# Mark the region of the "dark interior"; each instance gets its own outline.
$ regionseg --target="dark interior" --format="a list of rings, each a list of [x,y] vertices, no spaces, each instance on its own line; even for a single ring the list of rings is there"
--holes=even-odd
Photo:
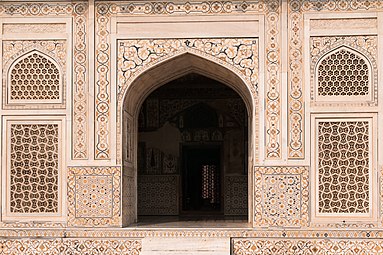
[[[141,108],[139,119],[138,150],[138,213],[139,219],[145,216],[165,216],[194,217],[198,218],[211,217],[215,218],[233,216],[247,217],[247,131],[247,112],[243,101],[239,95],[229,87],[217,81],[195,73],[191,73],[160,87],[147,97]]]

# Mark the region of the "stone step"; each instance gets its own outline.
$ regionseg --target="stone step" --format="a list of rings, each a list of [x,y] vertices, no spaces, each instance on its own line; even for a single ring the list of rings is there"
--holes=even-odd
[[[230,238],[175,238],[157,237],[153,238],[151,237],[145,237],[142,242],[142,251],[141,255],[226,255],[230,254]]]

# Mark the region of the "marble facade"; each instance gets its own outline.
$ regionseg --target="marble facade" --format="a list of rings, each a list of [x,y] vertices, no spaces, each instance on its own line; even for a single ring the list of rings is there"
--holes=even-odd
[[[383,110],[382,69],[383,2],[379,0],[324,0],[182,1],[30,1],[0,1],[1,49],[1,112],[1,193],[0,254],[85,254],[144,254],[149,238],[194,238],[196,245],[201,239],[222,238],[232,254],[381,254],[383,222],[383,140]],[[248,224],[242,228],[180,227],[170,229],[137,227],[137,135],[139,107],[151,91],[190,72],[201,74],[230,86],[242,97],[248,112]],[[233,186],[224,196],[243,188]],[[242,212],[244,201],[240,201],[237,210]],[[241,178],[235,185],[245,185]]]

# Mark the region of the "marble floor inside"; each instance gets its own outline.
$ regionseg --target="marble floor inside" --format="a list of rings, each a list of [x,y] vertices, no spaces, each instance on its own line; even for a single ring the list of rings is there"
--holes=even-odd
[[[192,216],[139,216],[138,223],[133,224],[128,227],[143,228],[231,228],[251,228],[251,224],[249,223],[246,216],[226,216],[222,217],[212,216],[198,216],[200,217]]]

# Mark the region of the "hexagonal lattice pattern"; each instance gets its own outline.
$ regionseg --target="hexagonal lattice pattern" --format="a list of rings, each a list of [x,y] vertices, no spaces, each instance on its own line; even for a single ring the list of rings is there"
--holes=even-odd
[[[60,99],[60,72],[56,65],[51,60],[36,52],[35,52],[18,61],[12,68],[10,71],[9,82],[9,96],[10,100],[32,100],[36,101],[45,100],[56,100]]]
[[[318,67],[317,78],[317,92],[319,96],[365,96],[369,94],[369,70],[367,62],[363,58],[356,54],[345,49],[342,49],[329,55],[322,60]]]

